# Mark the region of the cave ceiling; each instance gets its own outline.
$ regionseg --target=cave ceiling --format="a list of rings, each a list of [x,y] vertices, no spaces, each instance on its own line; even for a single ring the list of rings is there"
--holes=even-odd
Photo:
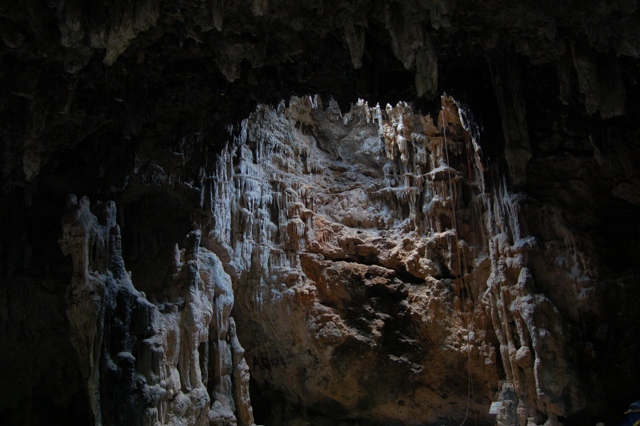
[[[610,118],[625,114],[625,93],[634,88],[640,44],[637,29],[638,19],[636,1],[586,2],[363,1],[359,2],[295,1],[109,1],[4,2],[0,9],[2,40],[0,59],[2,136],[2,174],[4,190],[32,182],[59,152],[86,142],[108,140],[121,151],[136,150],[135,146],[171,144],[168,139],[198,134],[212,146],[221,146],[227,126],[239,123],[260,101],[274,104],[293,95],[318,94],[336,99],[345,110],[360,97],[373,104],[411,100],[424,112],[437,109],[438,94],[445,90],[475,108],[476,114],[500,138],[521,139],[518,128],[538,125],[537,133],[551,133],[545,121],[550,114],[574,115],[573,122],[585,117]]]

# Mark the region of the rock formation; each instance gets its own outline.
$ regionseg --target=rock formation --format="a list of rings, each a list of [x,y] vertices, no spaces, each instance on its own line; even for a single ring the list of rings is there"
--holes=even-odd
[[[575,354],[567,349],[566,325],[553,301],[537,290],[535,277],[530,268],[538,240],[520,229],[521,200],[501,188],[487,188],[478,147],[462,124],[457,105],[445,98],[438,122],[412,112],[406,104],[371,108],[362,102],[343,115],[334,103],[323,109],[318,98],[294,98],[287,109],[282,103],[277,109],[262,106],[243,123],[238,137],[220,157],[211,201],[214,224],[211,234],[213,246],[228,263],[226,267],[234,282],[241,338],[254,343],[248,352],[253,378],[282,413],[273,412],[274,419],[309,406],[322,415],[336,418],[354,416],[384,423],[403,422],[463,421],[470,413],[488,423],[487,408],[497,390],[499,370],[514,388],[524,417],[538,422],[579,411],[587,404],[575,367]],[[557,276],[588,292],[593,291],[573,246],[561,246],[557,252],[568,260],[557,268]],[[577,299],[577,309],[584,309],[585,300]]]
[[[98,204],[92,209],[86,196],[79,201],[72,195],[69,199],[60,244],[65,254],[73,257],[73,277],[68,298],[68,315],[72,340],[78,355],[83,380],[86,385],[95,424],[128,424],[155,425],[159,424],[212,425],[254,425],[248,390],[248,378],[244,352],[237,339],[233,319],[230,315],[234,300],[230,280],[216,255],[200,247],[200,230],[193,231],[187,236],[185,248],[179,251],[177,245],[172,266],[173,274],[161,292],[150,295],[151,301],[135,288],[123,262],[120,230],[116,222],[116,208],[114,203]]]
[[[640,14],[636,0],[543,2],[408,0],[404,1],[160,0],[27,0],[0,4],[0,423],[13,425],[124,424],[253,424],[276,425],[430,424],[611,425],[640,394],[638,365],[640,200],[639,145]]]

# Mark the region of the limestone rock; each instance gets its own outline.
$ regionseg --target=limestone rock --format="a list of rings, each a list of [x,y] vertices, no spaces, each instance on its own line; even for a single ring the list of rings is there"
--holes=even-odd
[[[241,138],[220,157],[212,214],[215,222],[211,237],[228,260],[237,299],[239,334],[242,341],[251,341],[247,354],[253,378],[263,387],[262,398],[276,398],[265,389],[275,387],[292,405],[332,407],[330,416],[350,416],[391,421],[434,421],[445,416],[456,418],[465,408],[468,376],[480,384],[497,375],[495,354],[481,325],[490,322],[468,297],[478,298],[486,277],[472,287],[462,289],[458,277],[462,243],[455,234],[452,206],[468,215],[472,207],[460,198],[463,182],[462,173],[447,164],[447,155],[457,168],[469,142],[454,109],[445,148],[444,135],[430,139],[423,134],[422,122],[405,103],[383,109],[360,104],[342,117],[314,106],[314,99],[292,99],[290,108],[282,113],[262,106],[242,125]],[[476,390],[481,399],[489,400],[495,389],[489,385]],[[388,388],[384,395],[374,390],[383,382]],[[233,169],[223,162],[238,156]],[[304,126],[314,129],[312,134],[305,134]],[[453,316],[445,313],[452,308],[459,313]],[[478,404],[470,408],[480,412]]]
[[[130,425],[143,418],[196,419],[224,424],[245,421],[246,377],[230,324],[220,332],[194,330],[194,320],[222,324],[213,313],[230,309],[231,291],[220,289],[221,303],[205,302],[213,290],[186,290],[206,268],[185,247],[184,236],[199,228],[203,246],[218,256],[232,282],[238,341],[245,345],[253,383],[255,416],[275,424],[351,424],[395,416],[412,423],[415,415],[459,425],[470,385],[486,384],[468,411],[486,423],[494,422],[485,412],[504,381],[514,386],[519,424],[615,422],[624,401],[635,401],[640,372],[637,363],[640,235],[639,104],[640,13],[636,0],[543,2],[410,0],[402,1],[315,1],[49,0],[0,3],[0,377],[0,423],[39,425],[104,422]],[[76,199],[77,221],[69,217],[65,259],[57,242],[68,193],[116,202],[117,214],[81,213]],[[139,374],[168,359],[163,383]],[[382,388],[411,394],[387,404],[371,390]],[[437,96],[444,90],[458,97],[462,110]],[[349,103],[361,97],[372,105],[349,113]],[[344,390],[329,380],[347,372]],[[239,123],[262,103],[279,107],[261,107],[244,126]],[[163,329],[172,340],[170,346],[154,331]],[[319,94],[286,103],[291,95]],[[408,401],[431,401],[418,409]],[[197,342],[208,332],[210,345]],[[419,377],[413,382],[386,379]]]
[[[253,420],[247,387],[249,379],[243,350],[235,336],[235,326],[230,315],[234,300],[230,280],[216,255],[200,247],[200,230],[188,234],[185,250],[176,251],[173,277],[163,291],[153,295],[153,302],[135,288],[123,261],[119,226],[115,223],[116,211],[114,203],[91,205],[85,196],[79,202],[73,194],[69,199],[60,244],[65,254],[73,256],[74,273],[68,300],[72,339],[82,363],[82,374],[87,386],[96,425],[135,424],[151,425],[170,424],[236,424],[250,426]]]
[[[272,401],[282,394],[289,408],[319,406],[336,419],[349,417],[407,422],[417,419],[430,423],[447,417],[460,421],[468,409],[481,418],[496,390],[497,360],[501,358],[511,396],[501,424],[559,417],[583,408],[586,401],[572,368],[576,362],[566,348],[564,321],[550,298],[536,291],[535,279],[527,260],[536,246],[535,238],[522,234],[518,220],[519,199],[498,189],[494,198],[482,196],[481,159],[471,156],[477,146],[463,125],[457,104],[446,98],[436,121],[414,114],[407,104],[370,107],[362,101],[344,115],[330,108],[322,110],[316,98],[292,98],[289,108],[276,110],[262,105],[243,124],[238,139],[220,156],[211,213],[215,222],[210,236],[213,248],[226,260],[236,294],[240,340],[253,342],[247,352],[252,376],[260,386],[260,397]],[[470,405],[466,397],[467,383],[475,383],[475,398]],[[375,390],[382,382],[388,389],[383,396]]]

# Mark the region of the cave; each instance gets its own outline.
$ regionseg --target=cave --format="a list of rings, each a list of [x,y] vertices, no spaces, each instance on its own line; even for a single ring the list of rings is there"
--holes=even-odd
[[[636,0],[533,2],[442,0],[341,1],[218,0],[0,1],[0,423],[10,425],[237,425],[241,426],[454,425],[618,425],[629,405],[640,398],[640,369],[637,364],[640,306],[640,144],[640,10]]]

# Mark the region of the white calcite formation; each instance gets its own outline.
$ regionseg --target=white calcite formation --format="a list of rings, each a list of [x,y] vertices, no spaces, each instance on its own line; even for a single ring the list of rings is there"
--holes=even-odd
[[[116,222],[116,208],[113,202],[91,206],[88,199],[70,196],[60,241],[63,252],[73,257],[73,278],[68,298],[68,316],[71,326],[72,340],[77,351],[84,380],[86,384],[96,425],[253,425],[253,418],[248,389],[248,367],[243,357],[244,351],[238,341],[231,312],[234,302],[230,279],[216,255],[200,246],[200,230],[194,231],[187,236],[185,249],[176,248],[171,281],[151,301],[135,287],[122,259],[120,230]]]
[[[485,424],[493,421],[488,407],[506,388],[513,413],[497,416],[500,424],[554,424],[557,418],[584,408],[585,399],[573,369],[575,354],[569,352],[561,309],[586,309],[591,288],[588,267],[560,219],[554,225],[558,238],[548,237],[544,254],[539,249],[540,242],[519,226],[526,200],[508,192],[500,177],[484,169],[478,145],[469,132],[457,105],[447,97],[437,121],[414,113],[407,104],[373,108],[360,101],[344,116],[333,102],[324,108],[317,98],[293,98],[288,106],[260,106],[240,127],[237,138],[220,154],[210,194],[213,225],[202,244],[219,256],[232,280],[239,334],[259,396],[267,401],[271,423],[306,424],[318,415],[335,419],[362,418],[371,421],[411,424],[440,421],[460,422],[472,416]],[[540,290],[537,275],[543,267],[563,290],[562,297],[545,281],[546,294]]]
[[[355,422],[391,424],[461,423],[473,419],[481,424],[558,425],[558,419],[583,409],[586,403],[575,368],[577,355],[570,346],[571,324],[600,310],[590,262],[581,250],[587,240],[574,236],[558,211],[531,207],[525,197],[509,192],[498,170],[488,170],[465,114],[451,98],[442,98],[442,110],[436,119],[414,113],[406,103],[371,107],[361,101],[344,115],[333,101],[324,107],[317,98],[293,98],[288,106],[261,106],[241,124],[234,140],[220,153],[214,171],[201,187],[201,206],[211,207],[174,254],[164,282],[140,285],[154,294],[136,290],[136,279],[126,269],[114,202],[90,204],[88,198],[69,197],[60,246],[73,260],[73,277],[67,300],[71,333],[96,425],[254,425],[248,386],[251,374],[254,405],[266,425],[351,424]],[[544,231],[534,236],[522,225]]]

